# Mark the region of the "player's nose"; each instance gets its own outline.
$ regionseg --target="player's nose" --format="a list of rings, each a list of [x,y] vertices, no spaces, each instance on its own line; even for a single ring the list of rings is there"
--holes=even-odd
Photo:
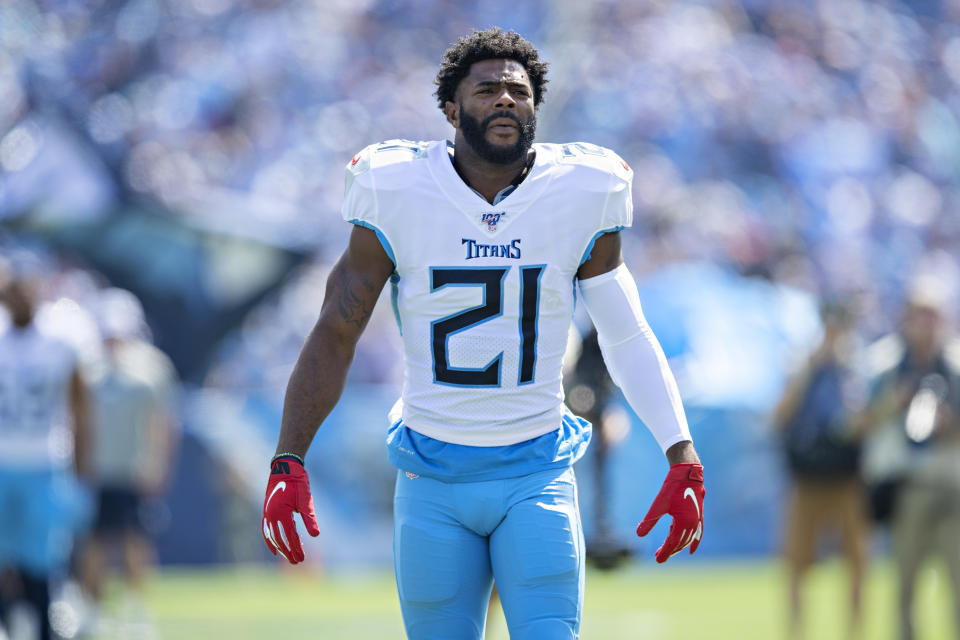
[[[495,108],[500,109],[516,109],[516,102],[507,87],[502,88],[495,104]]]

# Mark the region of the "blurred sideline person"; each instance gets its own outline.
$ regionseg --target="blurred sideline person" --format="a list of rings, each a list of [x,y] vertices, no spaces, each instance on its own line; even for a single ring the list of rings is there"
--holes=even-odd
[[[872,347],[885,364],[876,380],[866,421],[871,438],[896,436],[903,459],[892,498],[891,524],[898,583],[899,636],[901,640],[913,640],[916,636],[914,609],[917,576],[927,558],[935,552],[945,564],[950,578],[955,629],[960,633],[960,341],[950,329],[944,312],[945,294],[939,282],[922,278],[914,283],[908,297],[897,334],[883,339]]]
[[[119,555],[125,586],[125,603],[129,610],[123,613],[134,623],[146,625],[142,591],[154,554],[147,517],[150,501],[160,494],[167,480],[175,439],[172,399],[176,376],[172,363],[161,351],[144,339],[147,331],[140,302],[131,292],[111,287],[101,292],[97,307],[97,317],[105,345],[105,362],[98,376],[92,381],[91,480],[98,504],[91,534],[84,544],[80,565],[82,583],[93,605],[88,624],[96,631],[106,569],[112,555]]]
[[[89,434],[88,399],[75,352],[66,343],[43,334],[34,321],[38,305],[38,281],[15,270],[13,266],[0,260],[0,300],[9,313],[9,326],[0,329],[0,524],[0,626],[8,626],[14,602],[26,601],[37,615],[41,640],[53,638],[49,614],[51,581],[64,577],[71,548],[72,525],[67,504],[72,472],[83,478],[87,476]]]
[[[620,421],[614,418],[623,414],[612,414],[607,411],[615,386],[605,367],[596,329],[592,328],[581,340],[579,351],[571,373],[565,376],[565,394],[568,405],[573,412],[589,421],[593,427],[593,470],[594,491],[592,503],[595,530],[593,536],[586,540],[586,557],[597,568],[603,570],[614,569],[630,558],[631,549],[619,539],[610,522],[609,514],[610,488],[608,479],[610,454],[613,448],[624,439],[629,429],[628,422],[623,429]]]
[[[262,529],[267,547],[295,564],[305,559],[292,514],[299,512],[310,535],[319,535],[303,459],[317,430],[340,397],[356,344],[388,279],[404,347],[405,376],[402,396],[389,416],[388,454],[398,470],[394,503],[394,550],[396,581],[408,638],[482,638],[485,616],[494,577],[512,640],[578,638],[583,599],[584,545],[572,464],[582,456],[590,440],[591,424],[564,409],[561,369],[576,293],[596,324],[608,369],[660,445],[672,467],[637,534],[646,535],[664,513],[674,516],[670,531],[655,556],[660,563],[687,547],[696,551],[702,535],[703,470],[693,446],[675,382],[662,351],[641,312],[636,283],[621,259],[619,230],[632,224],[631,170],[614,152],[591,144],[533,144],[537,109],[545,92],[546,68],[535,48],[518,34],[493,28],[461,39],[446,51],[436,82],[438,103],[455,132],[454,143],[395,140],[366,147],[348,163],[342,216],[354,225],[349,244],[329,276],[319,320],[305,342],[286,390],[281,430],[265,496]]]
[[[838,530],[841,535],[843,554],[849,572],[848,637],[859,637],[862,632],[862,597],[870,531],[866,508],[866,495],[859,474],[860,444],[853,417],[858,413],[858,376],[852,369],[852,319],[848,309],[838,304],[825,304],[822,309],[824,328],[822,341],[789,383],[775,410],[774,422],[781,434],[793,483],[789,507],[786,514],[784,551],[788,574],[789,596],[788,635],[792,638],[803,638],[803,581],[816,557],[818,542],[823,534]]]

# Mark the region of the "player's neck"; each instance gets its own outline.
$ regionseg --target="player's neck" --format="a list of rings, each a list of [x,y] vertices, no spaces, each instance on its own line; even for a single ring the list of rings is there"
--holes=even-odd
[[[456,139],[454,146],[453,164],[456,171],[466,184],[484,197],[491,204],[499,192],[511,184],[518,184],[524,177],[529,168],[534,153],[532,149],[515,162],[507,164],[491,163],[478,156],[464,140]]]

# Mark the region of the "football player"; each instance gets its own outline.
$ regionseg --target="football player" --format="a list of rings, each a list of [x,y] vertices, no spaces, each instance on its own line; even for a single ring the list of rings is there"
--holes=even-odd
[[[319,320],[307,339],[287,387],[280,436],[267,487],[262,525],[266,546],[295,564],[305,559],[292,516],[299,511],[309,534],[319,535],[303,459],[316,431],[340,397],[356,343],[386,282],[390,281],[405,363],[403,393],[389,416],[388,457],[398,468],[394,506],[395,573],[405,626],[409,638],[481,638],[491,586],[495,578],[511,638],[544,640],[577,638],[583,598],[584,547],[572,464],[583,455],[591,436],[591,425],[564,407],[560,366],[577,297],[596,323],[607,367],[638,415],[655,435],[671,466],[663,486],[637,532],[645,536],[664,513],[673,516],[672,527],[655,556],[660,563],[686,547],[696,551],[702,536],[703,471],[693,446],[674,378],[641,310],[636,284],[621,259],[619,231],[632,223],[631,170],[613,151],[587,143],[534,144],[537,110],[545,92],[546,66],[533,46],[516,33],[493,28],[461,39],[446,52],[436,82],[438,103],[455,132],[453,143],[394,140],[366,147],[348,163],[342,216],[354,226],[348,246],[330,274]]]
[[[48,610],[50,603],[49,580],[65,570],[70,550],[71,521],[66,515],[64,497],[70,472],[86,475],[89,424],[87,396],[74,351],[65,343],[42,332],[33,322],[38,300],[36,281],[17,272],[0,260],[0,301],[6,308],[9,319],[6,329],[0,328],[0,523],[0,625],[5,624],[13,600],[26,600],[35,611],[40,622],[41,640],[52,638]]]

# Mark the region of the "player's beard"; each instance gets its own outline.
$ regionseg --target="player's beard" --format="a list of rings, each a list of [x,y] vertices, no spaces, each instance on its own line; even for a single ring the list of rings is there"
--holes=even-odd
[[[499,111],[492,114],[483,120],[479,121],[467,113],[461,103],[459,112],[460,120],[460,128],[465,140],[477,155],[488,162],[496,164],[510,164],[524,158],[534,141],[536,128],[536,119],[534,114],[525,122],[517,115],[509,111]],[[489,142],[486,138],[486,131],[492,121],[499,118],[509,118],[515,121],[519,127],[519,136],[517,142],[512,145],[497,145]]]

